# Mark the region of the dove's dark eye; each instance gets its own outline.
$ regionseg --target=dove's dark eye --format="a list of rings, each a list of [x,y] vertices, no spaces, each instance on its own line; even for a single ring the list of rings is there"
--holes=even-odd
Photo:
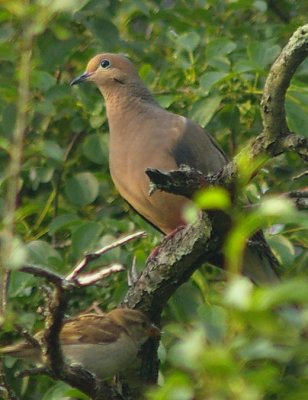
[[[109,63],[111,62],[106,59],[105,59],[103,60],[102,60],[100,64],[102,68],[107,69],[111,64]]]

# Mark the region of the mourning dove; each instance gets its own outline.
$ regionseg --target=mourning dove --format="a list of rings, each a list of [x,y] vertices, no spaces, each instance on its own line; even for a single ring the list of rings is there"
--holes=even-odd
[[[116,309],[104,315],[96,314],[83,314],[79,316],[68,320],[64,322],[60,335],[60,343],[65,357],[69,362],[81,365],[101,379],[109,377],[128,367],[133,362],[137,355],[141,345],[151,336],[159,336],[160,332],[158,328],[150,322],[144,314],[137,310],[125,309]],[[4,356],[9,355],[17,358],[21,358],[36,363],[40,363],[41,356],[39,348],[35,348],[30,343],[22,342],[6,347],[0,348],[0,355]],[[37,340],[42,337],[43,333],[42,330],[35,335]]]
[[[164,234],[168,234],[184,223],[182,216],[183,208],[191,201],[184,197],[158,191],[149,197],[149,180],[145,172],[146,168],[154,168],[162,170],[175,170],[183,163],[198,170],[205,174],[218,172],[227,162],[227,158],[221,149],[207,133],[197,124],[188,118],[175,114],[164,109],[158,104],[139,76],[137,71],[133,64],[124,56],[110,53],[103,53],[96,56],[89,61],[85,73],[72,81],[71,86],[86,81],[90,81],[95,83],[105,99],[110,133],[109,154],[109,162],[112,179],[121,196],[141,215]],[[268,259],[252,248],[245,257],[243,269],[245,274],[258,283],[278,280],[274,268],[275,261]]]

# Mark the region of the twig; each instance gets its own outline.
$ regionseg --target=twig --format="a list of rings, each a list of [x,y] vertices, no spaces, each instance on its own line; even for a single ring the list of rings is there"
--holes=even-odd
[[[112,274],[119,272],[121,272],[125,270],[124,266],[120,264],[114,264],[109,267],[106,267],[98,271],[92,273],[80,275],[73,279],[72,279],[76,285],[77,286],[83,287],[87,286],[92,285],[106,278]]]
[[[20,378],[22,378],[30,376],[35,376],[44,374],[45,375],[49,375],[51,371],[46,367],[37,367],[35,368],[24,369],[19,371],[18,370],[15,374],[15,377]]]
[[[20,271],[36,276],[44,278],[49,282],[53,284],[58,287],[67,288],[73,286],[73,283],[69,282],[69,281],[58,274],[49,270],[34,265],[26,264],[28,265],[23,265],[20,269]]]
[[[26,329],[21,326],[17,324],[14,324],[14,328],[18,331],[33,348],[39,348],[39,350],[41,346],[40,345],[36,338],[29,333]]]
[[[146,232],[140,231],[123,237],[117,240],[109,245],[105,246],[98,250],[92,253],[86,254],[84,258],[79,262],[77,264],[73,270],[66,278],[68,280],[75,280],[75,279],[86,267],[90,262],[98,258],[102,255],[109,251],[126,243],[137,238],[141,238],[146,236]]]
[[[136,257],[134,257],[133,260],[131,268],[128,271],[127,275],[128,285],[129,287],[135,284],[136,283],[139,277],[139,275],[136,266]]]
[[[308,171],[306,171],[308,170],[304,171],[301,173],[297,175],[292,178],[294,180],[298,180],[306,176],[308,176]]]

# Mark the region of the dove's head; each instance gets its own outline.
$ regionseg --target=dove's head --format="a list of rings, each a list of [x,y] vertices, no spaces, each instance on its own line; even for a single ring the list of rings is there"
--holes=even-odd
[[[101,89],[113,87],[117,87],[121,85],[126,85],[140,80],[137,70],[134,66],[125,56],[111,53],[102,53],[92,58],[89,62],[84,73],[72,81],[70,85],[75,85],[84,82],[89,81],[93,82]]]

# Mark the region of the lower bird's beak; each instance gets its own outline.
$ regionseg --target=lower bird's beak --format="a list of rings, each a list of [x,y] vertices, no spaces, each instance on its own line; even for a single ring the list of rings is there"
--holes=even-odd
[[[83,74],[71,81],[70,86],[77,85],[75,84],[79,84],[85,81],[92,75],[93,75],[93,72],[87,72]]]

